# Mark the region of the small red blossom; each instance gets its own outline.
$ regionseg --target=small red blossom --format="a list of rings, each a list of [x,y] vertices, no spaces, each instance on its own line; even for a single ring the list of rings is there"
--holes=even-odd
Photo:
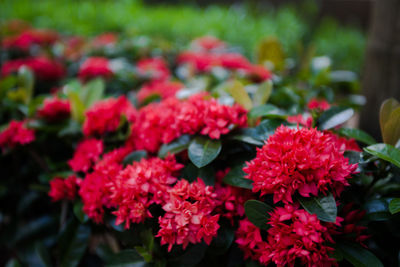
[[[180,82],[160,81],[154,81],[144,85],[138,92],[137,96],[138,102],[142,103],[148,98],[155,95],[160,97],[162,99],[166,99],[170,97],[175,97],[176,93],[185,86],[181,83]]]
[[[156,237],[161,237],[161,245],[168,244],[168,250],[169,252],[174,244],[181,245],[185,249],[189,243],[200,243],[203,239],[208,245],[217,234],[219,227],[218,223],[219,215],[212,215],[217,203],[215,201],[216,194],[213,192],[213,188],[209,186],[205,186],[204,182],[200,179],[190,184],[188,181],[183,179],[178,181],[174,187],[169,192],[169,198],[162,208],[166,211],[165,215],[159,218],[160,229]]]
[[[50,182],[50,190],[48,194],[52,199],[52,201],[57,201],[65,199],[72,200],[74,199],[77,193],[78,189],[79,186],[82,180],[78,178],[75,176],[70,176],[67,178],[57,177],[53,178]]]
[[[58,35],[55,31],[47,30],[30,29],[25,31],[24,31],[19,34],[15,36],[8,37],[3,39],[2,44],[3,48],[8,49],[18,49],[24,51],[28,51],[32,45],[48,45],[52,44],[58,40]]]
[[[349,185],[347,180],[357,167],[357,164],[349,164],[348,159],[343,156],[343,153],[331,136],[315,129],[291,129],[282,125],[276,131],[267,141],[261,149],[257,149],[257,156],[243,169],[246,174],[246,178],[253,180],[253,191],[256,192],[260,191],[262,195],[267,194],[273,194],[275,203],[279,201],[286,203],[291,203],[293,195],[297,192],[304,197],[309,197],[311,194],[317,196],[319,192],[325,194],[331,190],[337,196],[341,193],[344,187]]]
[[[92,139],[87,139],[79,143],[72,159],[67,162],[73,171],[78,172],[80,171],[85,172],[89,171],[92,166],[99,158],[103,151],[103,142],[94,138],[90,138]]]
[[[289,116],[287,117],[287,121],[290,123],[297,124],[304,127],[311,128],[312,126],[313,120],[311,116],[308,115],[310,114],[299,114],[297,115]]]
[[[200,37],[192,41],[191,46],[196,50],[201,50],[208,51],[220,49],[225,49],[226,47],[226,43],[217,38],[213,36],[202,36],[204,37]]]
[[[35,140],[35,134],[34,130],[26,128],[26,122],[24,121],[20,121],[12,120],[9,124],[7,128],[0,132],[0,147],[4,149],[7,148],[12,148],[18,145],[24,145],[30,143]]]
[[[103,57],[89,57],[84,61],[80,67],[78,75],[80,79],[85,80],[87,80],[98,77],[109,78],[113,76],[113,72],[110,67],[108,59]]]
[[[314,98],[310,100],[307,105],[308,109],[313,110],[317,110],[315,111],[321,112],[327,110],[331,107],[329,103],[325,100],[319,100],[315,98]]]
[[[35,58],[30,58],[18,59],[7,61],[2,65],[1,70],[1,75],[4,76],[8,75],[14,72],[17,72],[20,67],[25,66],[31,69],[34,73],[36,78],[45,81],[56,81],[64,77],[65,73],[65,69],[59,62],[51,60],[45,57],[39,57]]]
[[[137,65],[136,65],[139,75],[147,77],[151,79],[152,80],[163,81],[167,80],[170,76],[170,72],[168,68],[167,63],[161,58],[151,58],[147,59],[143,59],[137,62]]]
[[[43,106],[39,109],[38,110],[38,116],[47,120],[51,122],[62,120],[69,117],[70,115],[71,109],[70,102],[66,99],[62,99],[55,97],[51,98],[46,98],[43,103]]]
[[[113,33],[104,33],[95,37],[91,42],[92,47],[96,48],[100,48],[108,46],[111,46],[116,44],[118,40],[118,38],[117,34]]]
[[[131,165],[129,165],[117,175],[113,181],[109,184],[110,200],[112,204],[117,209],[112,213],[117,216],[116,224],[125,223],[125,228],[129,229],[131,223],[137,223],[142,222],[147,218],[152,216],[148,209],[152,203],[161,204],[167,200],[169,187],[178,179],[174,176],[184,166],[176,162],[174,156],[169,156],[163,160],[159,158],[142,159],[140,162],[135,162]]]
[[[136,115],[136,110],[133,106],[125,96],[121,96],[118,98],[110,98],[96,102],[92,107],[87,110],[85,114],[86,116],[83,126],[83,132],[85,136],[96,135],[101,135],[108,132],[112,132],[116,130],[119,126],[121,122],[121,116],[125,116],[130,122],[134,122]]]
[[[344,137],[339,136],[329,131],[324,131],[325,134],[330,135],[335,142],[336,142],[338,147],[339,147],[340,151],[355,151],[360,152],[362,151],[355,139],[351,138],[352,139],[348,139]]]

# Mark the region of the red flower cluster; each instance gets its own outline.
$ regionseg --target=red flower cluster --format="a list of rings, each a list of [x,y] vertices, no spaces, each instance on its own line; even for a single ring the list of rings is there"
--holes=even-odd
[[[52,97],[54,98],[47,98],[44,100],[42,108],[38,109],[38,116],[43,118],[51,122],[62,120],[69,117],[70,116],[71,108],[69,101],[65,99],[60,99],[56,97]]]
[[[61,177],[57,177],[53,178],[50,182],[50,190],[48,194],[52,199],[52,201],[58,201],[64,199],[73,200],[77,194],[78,188],[82,180],[78,178],[75,176],[69,176],[69,177],[65,179]]]
[[[125,96],[121,96],[118,98],[108,98],[108,99],[96,102],[91,108],[86,111],[86,116],[83,127],[83,132],[85,136],[96,135],[101,135],[108,132],[113,132],[117,129],[121,122],[121,116],[125,116],[130,122],[134,121],[136,116],[136,110],[133,106]]]
[[[157,158],[143,159],[139,162],[135,162],[131,165],[129,165],[117,175],[109,186],[111,204],[118,209],[112,213],[117,215],[116,224],[125,223],[125,228],[129,228],[131,223],[138,223],[143,222],[145,218],[152,217],[148,209],[150,205],[154,203],[159,204],[165,203],[168,197],[169,186],[175,183],[177,179],[174,175],[184,166],[177,163],[173,156],[169,156],[164,160]]]
[[[80,67],[78,75],[80,79],[84,80],[88,80],[97,77],[109,78],[113,76],[113,72],[110,67],[108,59],[103,57],[89,57],[84,61]]]
[[[118,36],[114,33],[104,33],[95,37],[91,42],[92,47],[96,48],[100,48],[108,46],[111,46],[117,43],[118,39]]]
[[[274,202],[282,201],[285,203],[292,203],[292,197],[296,192],[305,197],[309,197],[311,194],[317,196],[319,191],[325,194],[329,191],[333,191],[334,195],[338,196],[344,188],[348,184],[347,180],[357,167],[357,164],[351,165],[340,150],[332,136],[319,131],[315,129],[291,129],[281,125],[262,148],[257,150],[257,157],[247,164],[247,166],[243,169],[247,174],[246,178],[253,180],[253,192],[261,191],[261,195],[268,194],[274,194]]]
[[[203,94],[191,96],[188,100],[181,101],[174,98],[170,98],[158,103],[152,103],[139,110],[139,113],[136,121],[132,128],[132,134],[129,141],[137,149],[144,149],[153,152],[157,151],[161,144],[170,142],[184,134],[194,134],[199,133],[203,135],[207,135],[214,139],[219,139],[221,134],[226,134],[234,127],[243,127],[247,124],[246,110],[239,105],[229,106],[219,104],[216,99],[211,98],[207,99]]]
[[[317,110],[315,111],[321,112],[329,109],[330,108],[330,104],[325,100],[319,100],[315,98],[312,98],[307,105],[308,109],[313,110]]]
[[[329,254],[335,250],[326,243],[334,243],[327,227],[323,226],[316,216],[311,214],[304,210],[287,204],[285,207],[277,207],[274,211],[270,213],[271,217],[268,223],[271,227],[268,231],[267,241],[263,241],[259,229],[246,220],[242,221],[237,232],[237,242],[240,248],[245,252],[245,256],[257,260],[264,265],[268,265],[271,261],[278,266],[293,266],[297,263],[311,267],[336,265],[335,259],[329,257]]]
[[[296,124],[304,127],[311,128],[312,126],[313,121],[312,117],[308,114],[300,114],[296,115],[290,116],[287,117],[287,121],[290,123]]]
[[[215,199],[216,195],[213,191],[213,187],[206,186],[202,180],[198,179],[199,180],[190,184],[185,180],[181,180],[169,191],[169,199],[163,207],[166,212],[165,215],[159,218],[160,229],[156,237],[161,237],[161,245],[168,244],[168,250],[169,252],[174,244],[182,245],[184,250],[189,243],[198,243],[204,240],[207,244],[211,243],[213,237],[217,236],[219,215],[211,215],[216,206]]]
[[[1,71],[1,75],[5,76],[17,71],[20,67],[25,66],[29,67],[34,73],[36,78],[45,81],[56,81],[62,78],[65,74],[65,70],[63,66],[59,62],[51,60],[45,57],[38,57],[36,58],[30,58],[18,59],[7,61],[2,65]]]
[[[168,68],[167,63],[161,58],[151,58],[147,59],[143,59],[137,62],[137,65],[136,65],[139,75],[150,78],[152,80],[157,80],[162,81],[167,80],[170,76],[170,72]]]
[[[68,163],[72,170],[76,172],[82,171],[83,172],[87,172],[99,158],[103,151],[103,142],[94,138],[90,138],[92,139],[87,139],[79,143],[75,151],[74,155],[72,159],[68,161]]]
[[[180,82],[160,81],[154,81],[144,85],[138,92],[137,96],[138,102],[142,103],[148,98],[152,96],[160,96],[161,99],[165,99],[171,97],[175,97],[176,93],[185,86],[181,83]]]
[[[24,145],[32,142],[35,138],[35,134],[34,130],[30,129],[27,129],[25,125],[25,121],[20,121],[12,120],[9,124],[7,128],[0,132],[0,147],[4,149],[5,148],[10,148],[14,147],[19,144]]]
[[[208,51],[220,49],[225,49],[226,47],[226,43],[217,38],[213,36],[203,36],[192,41],[191,45],[194,50],[201,50]]]
[[[256,79],[258,81],[263,81],[268,79],[271,77],[271,73],[265,68],[263,66],[251,64],[243,55],[235,53],[221,53],[195,52],[187,51],[180,54],[178,58],[178,64],[189,64],[194,67],[196,71],[201,72],[206,72],[210,71],[214,67],[219,66],[231,70],[235,70],[240,71],[251,77]]]
[[[44,30],[30,29],[25,31],[24,31],[19,34],[15,36],[8,37],[3,39],[2,43],[3,49],[18,49],[23,51],[27,51],[33,45],[48,45],[52,44],[58,40],[58,35],[56,32],[49,30]]]

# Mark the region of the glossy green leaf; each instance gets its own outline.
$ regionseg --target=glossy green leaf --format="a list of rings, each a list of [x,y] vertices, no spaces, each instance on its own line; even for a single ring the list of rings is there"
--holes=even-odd
[[[131,249],[125,249],[127,250],[123,250],[109,258],[105,265],[107,267],[129,267],[133,266],[138,267],[143,266],[146,264],[145,263],[142,256],[135,250]]]
[[[37,267],[38,265],[48,267],[52,266],[51,262],[51,258],[49,252],[49,250],[44,246],[42,242],[37,242],[35,245],[35,254],[36,254],[39,261],[36,265]]]
[[[124,165],[131,164],[135,161],[139,161],[143,158],[146,158],[147,156],[147,151],[143,150],[138,150],[129,154],[124,158],[123,163]]]
[[[26,92],[26,96],[25,103],[29,103],[33,95],[34,85],[34,75],[32,71],[32,70],[25,66],[22,66],[18,71],[18,85]]]
[[[81,99],[86,108],[88,108],[94,104],[96,102],[102,99],[104,94],[105,88],[105,84],[102,78],[96,78],[87,83],[82,90],[81,95]]]
[[[361,158],[361,152],[355,151],[345,151],[343,155],[345,155],[343,156],[349,159],[349,163],[352,164],[359,163],[359,162]]]
[[[385,124],[383,125],[383,129],[382,136],[385,143],[392,145],[396,145],[396,144],[400,139],[400,107],[399,107],[394,110],[393,110]]]
[[[79,265],[81,259],[85,252],[88,245],[90,233],[90,227],[79,223],[75,220],[70,220],[61,233],[58,241],[58,245],[60,253],[60,267],[74,267]]]
[[[220,255],[226,252],[230,247],[233,241],[235,236],[235,232],[232,226],[225,225],[221,225],[221,226],[218,230],[217,236],[213,238],[212,242],[208,248],[208,252],[215,255]]]
[[[162,158],[166,157],[168,153],[175,154],[176,154],[188,148],[190,141],[190,136],[188,135],[184,135],[180,137],[172,142],[168,144],[163,144],[160,149],[158,153],[158,157]]]
[[[321,114],[321,115],[318,120],[318,125],[321,130],[325,130],[330,129],[342,124],[352,117],[354,113],[354,110],[350,108],[344,107],[333,107],[328,110]]]
[[[389,204],[389,210],[391,214],[395,214],[399,212],[400,212],[400,198],[395,198],[391,200]]]
[[[236,166],[229,171],[227,175],[223,178],[223,182],[232,186],[249,189],[252,189],[252,180],[244,178],[245,173],[244,173],[242,169],[244,167],[241,165],[237,166]]]
[[[336,222],[337,213],[337,209],[336,202],[332,194],[329,194],[329,195],[321,197],[299,197],[298,200],[305,210],[311,214],[316,214],[318,218],[319,219],[323,221],[330,222]]]
[[[367,212],[365,218],[369,220],[370,221],[385,221],[391,218],[391,214],[389,212],[389,207],[388,200],[386,199],[372,199],[374,200],[367,201],[364,205],[363,209]]]
[[[341,251],[343,255],[344,258],[356,267],[382,267],[384,266],[380,260],[372,253],[368,250],[358,244],[354,243],[346,242],[339,242],[338,241],[337,246]]]
[[[384,131],[385,133],[385,129],[384,129],[386,124],[389,120],[391,116],[392,112],[400,107],[400,103],[395,99],[393,98],[392,98],[385,100],[382,104],[380,110],[379,119],[381,131],[383,137],[386,144],[385,136]]]
[[[371,136],[367,133],[359,129],[353,128],[340,128],[338,132],[342,135],[347,137],[349,138],[353,138],[358,141],[362,142],[366,144],[371,145],[376,143],[376,140]]]
[[[380,158],[393,164],[397,166],[398,167],[400,167],[400,150],[388,144],[384,144],[380,143],[381,144],[377,144],[369,146],[363,149],[368,153]]]
[[[194,164],[190,163],[185,166],[185,167],[182,172],[182,177],[190,182],[194,182],[195,181],[199,178],[201,178],[206,185],[214,186],[215,182],[215,171],[212,167],[211,165],[200,168],[196,167]]]
[[[275,106],[270,104],[263,104],[265,105],[258,106],[253,108],[248,114],[249,118],[256,118],[260,117],[273,118],[285,118],[286,116],[282,110]]]
[[[268,100],[272,92],[273,86],[273,84],[271,80],[267,80],[259,85],[253,97],[254,106],[259,106],[266,103]]]
[[[77,92],[71,91],[68,92],[68,97],[71,105],[71,109],[72,117],[79,122],[83,122],[84,118],[85,106],[83,102],[81,100]]]
[[[45,234],[55,223],[55,222],[54,218],[47,216],[43,216],[20,226],[19,229],[16,234],[12,243],[21,243],[27,240],[38,238]]]
[[[272,210],[272,207],[268,205],[263,202],[256,200],[249,200],[247,201],[246,201],[244,206],[245,210],[245,213],[250,222],[254,223],[253,224],[261,229],[267,230],[269,228],[267,224],[268,220],[270,217],[269,212],[273,211]]]
[[[208,247],[204,242],[202,243],[201,243],[189,246],[184,252],[183,254],[171,260],[171,266],[198,266],[198,265],[204,257]]]
[[[241,82],[237,81],[233,81],[229,86],[229,92],[232,96],[234,98],[235,102],[241,105],[248,110],[250,110],[251,109],[253,105],[251,100],[245,88]]]
[[[189,157],[193,164],[200,168],[205,166],[212,162],[219,154],[221,150],[222,146],[220,140],[212,140],[208,138],[204,137],[197,137],[190,143],[188,151]]]
[[[73,207],[73,211],[78,220],[82,223],[83,223],[87,222],[89,218],[88,217],[83,211],[83,203],[81,201],[77,201],[74,205]]]

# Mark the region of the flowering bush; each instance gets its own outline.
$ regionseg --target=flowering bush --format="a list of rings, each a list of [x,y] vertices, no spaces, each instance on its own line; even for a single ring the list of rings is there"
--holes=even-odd
[[[195,39],[185,51],[158,47],[152,43],[145,47],[136,39],[126,41],[115,33],[108,33],[89,39],[61,35],[51,31],[22,28],[2,40],[0,95],[0,119],[4,125],[0,131],[1,165],[4,171],[0,185],[2,241],[0,262],[34,265],[84,266],[88,265],[225,266],[275,265],[280,266],[336,266],[340,265],[371,266],[395,265],[398,261],[399,179],[400,156],[396,126],[400,104],[392,99],[384,103],[381,114],[384,143],[379,144],[368,134],[345,125],[360,105],[334,95],[341,89],[330,76],[329,66],[318,68],[313,65],[296,75],[295,70],[305,64],[288,65],[273,58],[264,58],[255,64],[220,40],[209,36]]]

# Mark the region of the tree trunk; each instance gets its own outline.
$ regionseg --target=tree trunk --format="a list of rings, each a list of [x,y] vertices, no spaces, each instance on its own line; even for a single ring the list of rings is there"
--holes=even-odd
[[[366,58],[362,82],[363,93],[367,99],[367,104],[363,109],[361,115],[361,128],[365,130],[372,135],[378,140],[381,140],[379,121],[379,111],[381,103],[386,99],[392,97],[400,101],[400,0],[376,0],[374,4],[372,23],[367,47]]]

